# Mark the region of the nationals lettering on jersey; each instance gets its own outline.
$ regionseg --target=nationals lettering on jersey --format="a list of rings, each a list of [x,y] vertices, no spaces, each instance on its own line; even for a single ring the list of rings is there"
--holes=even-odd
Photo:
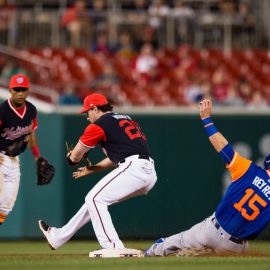
[[[80,142],[84,145],[88,147],[93,147],[97,144],[100,144],[103,150],[112,162],[117,163],[121,160],[129,156],[136,155],[144,155],[151,156],[146,136],[143,133],[140,127],[136,121],[132,120],[130,116],[110,112],[103,115],[92,124],[89,125],[85,130],[84,134],[80,138]]]
[[[222,201],[219,205],[216,212],[216,217],[219,223],[225,231],[236,237],[244,239],[253,239],[263,230],[270,221],[270,177],[267,172],[267,171],[261,168],[254,163],[235,153],[234,157],[230,165],[227,166],[232,176],[232,183],[228,188]]]
[[[25,101],[25,106],[22,112],[22,114],[18,113],[9,100],[7,100],[0,105],[0,151],[10,156],[16,156],[20,154],[25,151],[29,138],[29,136],[33,130],[37,128],[36,115],[37,117],[37,111],[34,105],[27,101]]]

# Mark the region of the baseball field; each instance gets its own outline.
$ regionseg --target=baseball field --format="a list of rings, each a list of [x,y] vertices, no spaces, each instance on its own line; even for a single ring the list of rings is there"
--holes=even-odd
[[[130,269],[139,270],[180,269],[184,270],[186,269],[191,270],[195,269],[206,270],[228,270],[232,269],[239,270],[259,270],[263,269],[270,270],[270,242],[264,241],[260,241],[252,242],[250,246],[250,253],[244,256],[219,256],[197,257],[178,257],[172,256],[168,257],[140,258],[124,258],[112,259],[98,258],[92,259],[88,258],[88,252],[99,248],[97,241],[71,241],[59,250],[51,251],[45,241],[0,241],[0,269],[7,270],[44,270],[73,269],[118,270]],[[152,241],[127,241],[125,246],[140,249],[145,249]]]

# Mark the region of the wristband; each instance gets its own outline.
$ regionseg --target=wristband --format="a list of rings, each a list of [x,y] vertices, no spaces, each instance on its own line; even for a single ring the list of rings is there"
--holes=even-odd
[[[218,132],[218,131],[214,124],[212,124],[210,125],[206,127],[205,126],[205,130],[208,136],[209,137]]]
[[[209,137],[218,132],[218,131],[215,126],[211,118],[209,117],[202,120],[202,121],[206,132],[208,136]]]
[[[33,155],[36,159],[39,157],[40,157],[40,153],[39,149],[37,145],[33,146],[30,148]]]
[[[212,119],[209,117],[207,118],[206,118],[202,120],[204,127],[207,125],[211,124],[212,123],[213,123]]]
[[[70,155],[69,154],[66,158],[69,165],[70,166],[72,167],[78,164],[80,162],[74,162],[70,159]]]

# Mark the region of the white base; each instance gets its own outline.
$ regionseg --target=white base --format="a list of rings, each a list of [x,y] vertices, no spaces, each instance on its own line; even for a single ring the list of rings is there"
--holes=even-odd
[[[129,257],[143,257],[143,251],[141,250],[131,249],[125,248],[123,249],[102,249],[90,252],[89,255],[90,258],[112,258]]]

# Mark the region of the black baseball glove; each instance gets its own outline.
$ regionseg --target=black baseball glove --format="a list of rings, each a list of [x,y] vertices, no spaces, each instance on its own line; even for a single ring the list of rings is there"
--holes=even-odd
[[[45,185],[50,183],[51,182],[54,175],[55,169],[53,165],[49,164],[47,160],[45,158],[41,157],[39,157],[36,162],[37,168],[37,185]]]

